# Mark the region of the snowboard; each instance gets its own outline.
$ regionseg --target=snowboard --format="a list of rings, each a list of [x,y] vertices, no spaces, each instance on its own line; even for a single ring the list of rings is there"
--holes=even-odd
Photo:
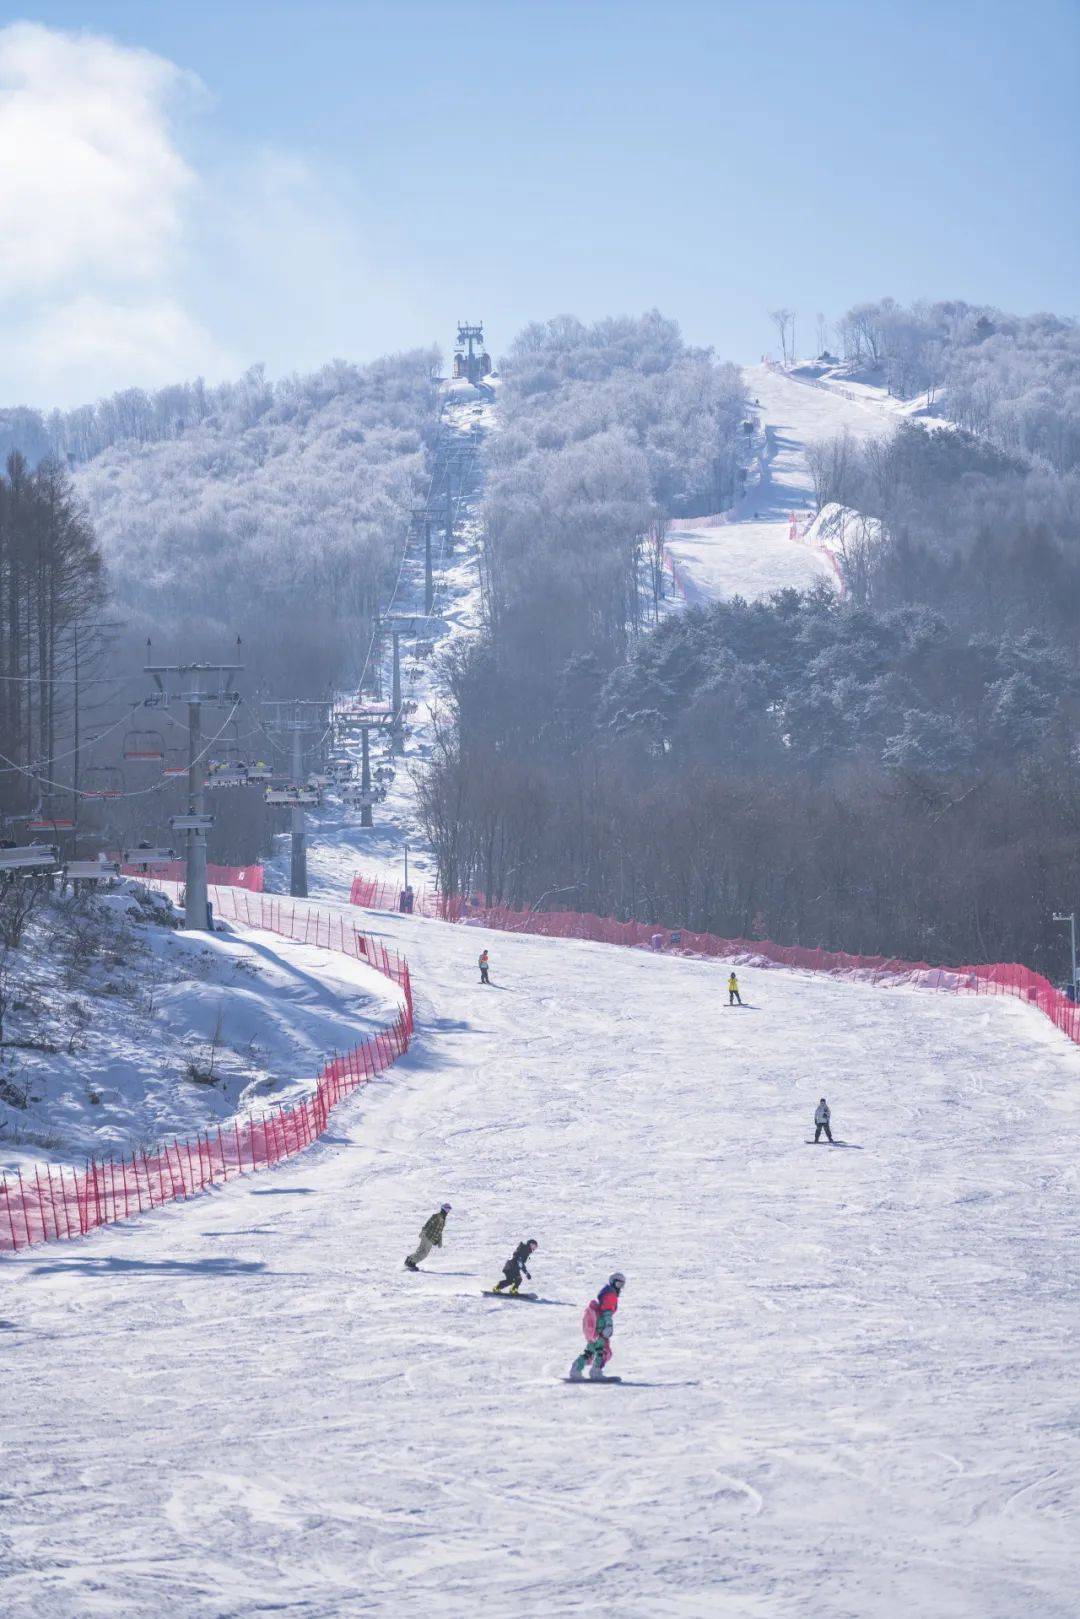
[[[538,1295],[534,1293],[520,1293],[514,1294],[505,1290],[499,1291],[494,1290],[482,1290],[482,1295],[502,1299],[515,1299],[529,1301],[537,1301]]]
[[[618,1376],[604,1376],[600,1378],[594,1378],[584,1377],[580,1379],[565,1377],[563,1381],[570,1384],[621,1384],[623,1380]]]

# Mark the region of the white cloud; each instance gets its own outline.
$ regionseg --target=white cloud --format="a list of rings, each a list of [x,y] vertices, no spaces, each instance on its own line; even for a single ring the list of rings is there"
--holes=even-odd
[[[95,294],[83,294],[39,311],[24,336],[16,341],[8,357],[16,374],[32,380],[35,392],[44,399],[86,400],[129,386],[152,387],[198,375],[215,376],[232,367],[230,359],[178,301],[165,295],[115,304]]]
[[[416,291],[396,267],[402,256],[393,242],[382,242],[349,173],[301,155],[265,146],[214,150],[212,132],[198,173],[183,156],[184,114],[205,108],[209,97],[198,79],[162,57],[98,36],[20,22],[0,28],[0,405],[73,406],[126,386],[151,387],[201,374],[213,381],[263,359],[276,371],[317,366],[333,355],[379,352],[413,331]]]
[[[169,109],[179,92],[198,83],[163,58],[89,35],[65,35],[32,23],[17,23],[0,30],[0,239],[0,294],[62,281],[74,272],[137,280],[160,273],[180,227],[181,205],[194,177],[173,144],[168,125]]]
[[[197,179],[177,148],[171,121],[176,107],[202,93],[198,80],[159,56],[89,34],[69,34],[21,21],[0,29],[0,338],[4,353],[3,402],[70,403],[131,383],[151,385],[203,368],[219,369],[223,355],[178,298],[174,283]]]

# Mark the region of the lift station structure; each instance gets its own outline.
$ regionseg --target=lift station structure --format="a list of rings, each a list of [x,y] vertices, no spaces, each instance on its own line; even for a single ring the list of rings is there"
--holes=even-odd
[[[483,346],[484,340],[482,324],[458,323],[457,344],[453,365],[453,375],[456,380],[465,379],[476,386],[492,371],[492,362],[489,354]]]

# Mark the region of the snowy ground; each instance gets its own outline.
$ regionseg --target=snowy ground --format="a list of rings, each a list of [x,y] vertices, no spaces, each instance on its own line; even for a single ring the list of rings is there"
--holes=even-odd
[[[832,982],[780,971],[742,973],[748,1009],[725,1009],[717,965],[387,917],[384,931],[414,965],[420,1032],[412,1055],[336,1114],[327,1139],[300,1159],[185,1206],[4,1263],[5,1396],[0,1608],[9,1619],[392,1615],[722,1615],[810,1619],[1067,1619],[1080,1574],[1080,1441],[1074,1380],[1080,1289],[1064,1255],[1076,1232],[1080,1054],[1023,1005]],[[623,1388],[566,1387],[582,1307],[614,1265],[629,1275],[614,1341]],[[537,1306],[481,1298],[517,1239],[536,1235]],[[421,1221],[444,1197],[454,1204],[445,1248],[419,1277],[400,1268]],[[843,1148],[805,1145],[814,1102],[826,1091]],[[472,965],[482,942],[492,948],[495,988],[480,990]]]
[[[789,537],[790,513],[807,519],[813,511],[813,489],[805,454],[806,445],[849,431],[854,437],[878,436],[891,430],[895,420],[890,414],[812,387],[762,365],[743,368],[749,396],[760,404],[757,411],[767,439],[762,481],[748,491],[729,522],[709,528],[679,528],[676,521],[669,532],[668,549],[688,583],[688,599],[693,603],[722,599],[738,594],[751,599],[784,587],[805,589],[822,579],[836,579],[829,561],[809,545]]]
[[[844,364],[822,367],[815,362],[803,362],[792,369],[794,377],[807,385],[820,387],[885,419],[894,425],[904,420],[919,419],[929,426],[947,425],[943,415],[943,395],[939,389],[932,400],[925,392],[909,400],[902,400],[890,394],[880,372],[856,369]]]
[[[213,935],[180,933],[152,921],[153,911],[139,908],[129,883],[84,912],[65,904],[48,908],[29,931],[22,953],[20,987],[4,1031],[9,1039],[34,1039],[38,1046],[8,1048],[0,1074],[0,1175],[45,1160],[67,1164],[151,1147],[166,1138],[184,1138],[245,1109],[308,1090],[328,1053],[349,1048],[397,1014],[397,999],[384,978],[360,962],[259,931],[234,927]]]

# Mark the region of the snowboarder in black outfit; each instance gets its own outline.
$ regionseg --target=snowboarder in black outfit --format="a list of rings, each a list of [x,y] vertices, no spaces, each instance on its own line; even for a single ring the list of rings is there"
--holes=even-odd
[[[480,972],[480,982],[485,985],[489,984],[489,954],[486,948],[481,952],[478,963]]]
[[[513,1254],[503,1267],[503,1279],[495,1285],[493,1292],[502,1292],[504,1288],[509,1288],[509,1293],[517,1295],[523,1275],[531,1281],[531,1275],[527,1268],[527,1263],[539,1245],[535,1239],[528,1239],[517,1246]]]
[[[831,1112],[826,1100],[823,1096],[815,1111],[815,1134],[814,1141],[816,1145],[820,1141],[822,1130],[831,1144],[833,1140],[830,1126]]]

